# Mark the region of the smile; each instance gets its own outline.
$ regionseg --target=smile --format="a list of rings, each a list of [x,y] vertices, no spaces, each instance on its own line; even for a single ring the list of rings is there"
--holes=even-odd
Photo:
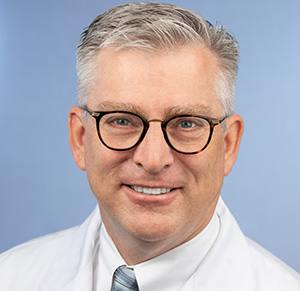
[[[168,193],[174,189],[170,188],[152,188],[137,186],[128,186],[132,189],[140,193],[148,195],[159,195]]]

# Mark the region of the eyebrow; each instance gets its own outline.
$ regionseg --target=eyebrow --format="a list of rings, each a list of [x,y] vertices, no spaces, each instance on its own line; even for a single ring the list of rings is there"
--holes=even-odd
[[[210,107],[198,104],[197,105],[193,105],[177,106],[172,107],[165,109],[165,116],[168,118],[178,115],[199,115],[210,116],[213,114],[213,110]]]
[[[209,116],[209,117],[213,115],[213,111],[210,107],[203,105],[198,104],[194,105],[175,106],[164,109],[164,119],[168,119],[174,116],[181,115],[198,115]],[[149,113],[148,113],[138,105],[130,103],[116,102],[106,101],[101,103],[97,107],[97,111],[126,111],[134,113],[142,116],[146,118],[149,117]]]
[[[141,107],[135,104],[130,103],[116,102],[115,102],[106,101],[101,103],[97,106],[97,110],[102,111],[126,111],[131,112],[137,114],[143,114],[145,115],[146,113]]]

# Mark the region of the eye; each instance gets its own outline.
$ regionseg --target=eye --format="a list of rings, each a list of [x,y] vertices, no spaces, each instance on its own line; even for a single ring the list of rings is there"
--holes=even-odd
[[[179,127],[184,128],[191,128],[196,126],[196,123],[188,120],[183,120],[185,121],[181,121],[178,125]]]
[[[101,121],[100,125],[103,126],[108,126],[111,128],[116,128],[123,129],[135,128],[133,127],[139,128],[143,126],[142,120],[136,116],[128,113],[111,113],[104,115]]]
[[[185,118],[178,118],[174,119],[173,124],[174,122],[174,126],[180,129],[199,129],[205,126],[206,124],[204,120],[200,118],[191,117],[187,117]]]
[[[131,124],[131,123],[128,119],[122,118],[117,119],[113,120],[113,124],[114,123],[121,126],[127,126]]]

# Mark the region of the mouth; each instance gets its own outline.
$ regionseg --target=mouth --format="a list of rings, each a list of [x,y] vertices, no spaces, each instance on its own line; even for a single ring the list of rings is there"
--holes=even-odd
[[[128,185],[129,188],[133,189],[133,190],[146,195],[159,195],[166,194],[175,189],[173,188],[153,188],[138,186],[132,185]]]

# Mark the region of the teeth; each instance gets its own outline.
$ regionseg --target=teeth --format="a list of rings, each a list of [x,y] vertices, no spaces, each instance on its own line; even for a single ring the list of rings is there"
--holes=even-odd
[[[167,193],[171,191],[173,189],[171,188],[150,188],[138,186],[131,186],[129,187],[136,191],[138,191],[137,192],[149,195],[158,195]]]

